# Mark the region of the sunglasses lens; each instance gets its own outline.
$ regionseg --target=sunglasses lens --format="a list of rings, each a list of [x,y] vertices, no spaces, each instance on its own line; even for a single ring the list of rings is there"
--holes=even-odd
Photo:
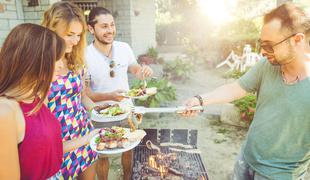
[[[274,52],[272,47],[270,46],[268,46],[264,48],[266,52],[271,53],[273,53]]]
[[[111,78],[115,77],[115,73],[112,69],[110,72],[110,77],[113,77]]]
[[[263,48],[267,53],[273,53],[274,51],[272,47],[273,46],[267,45],[261,45],[260,48],[260,52]]]
[[[271,45],[263,43],[263,45],[260,40],[258,40],[257,45],[258,52],[261,52],[262,50],[262,49],[268,53],[274,53],[273,47]]]
[[[112,68],[116,67],[115,66],[115,62],[114,61],[110,61],[109,67]]]

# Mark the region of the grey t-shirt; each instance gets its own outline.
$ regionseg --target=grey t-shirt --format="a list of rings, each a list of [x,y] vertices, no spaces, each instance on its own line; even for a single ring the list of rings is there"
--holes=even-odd
[[[243,148],[245,159],[254,170],[263,175],[271,179],[277,179],[286,180],[297,179],[301,174],[306,172],[308,166],[310,161],[310,77],[304,79],[293,85],[288,85],[283,82],[279,66],[274,66],[265,60],[261,60],[252,69],[239,79],[239,85],[248,92],[257,92],[257,103],[256,112],[248,133],[246,141]]]

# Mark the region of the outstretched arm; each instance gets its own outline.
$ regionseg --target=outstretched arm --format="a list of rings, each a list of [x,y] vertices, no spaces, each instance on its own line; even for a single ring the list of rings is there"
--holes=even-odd
[[[204,105],[213,104],[226,103],[231,102],[237,99],[239,99],[245,96],[247,93],[239,84],[236,80],[235,82],[221,86],[209,93],[208,93],[201,95],[204,101]]]
[[[211,92],[200,95],[202,99],[203,103],[203,107],[204,106],[211,104],[227,103],[243,97],[248,93],[241,87],[237,81],[232,83],[221,86]],[[190,108],[190,107],[195,106],[199,106],[200,102],[198,98],[194,97],[188,99],[183,103]],[[197,111],[193,111],[189,110],[183,113],[183,115],[187,116],[191,116],[197,113]]]

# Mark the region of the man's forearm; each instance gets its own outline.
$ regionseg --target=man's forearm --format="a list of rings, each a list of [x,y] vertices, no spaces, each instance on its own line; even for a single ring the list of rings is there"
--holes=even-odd
[[[227,103],[243,97],[248,93],[243,89],[242,88],[237,81],[235,82],[221,86],[218,88],[209,93],[203,94],[201,96],[203,100],[204,105],[214,104]]]
[[[91,93],[87,93],[89,98],[93,101],[95,102],[104,101],[111,100],[111,97],[109,93],[103,93],[93,92],[89,92]]]
[[[94,102],[104,101],[113,100],[111,94],[112,93],[105,92],[107,93],[96,92],[92,91],[88,86],[86,89],[86,93],[89,98]]]

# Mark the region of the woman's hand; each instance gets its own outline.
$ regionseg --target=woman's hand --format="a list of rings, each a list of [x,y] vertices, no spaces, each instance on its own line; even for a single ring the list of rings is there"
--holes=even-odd
[[[91,132],[84,136],[85,144],[89,144],[92,138],[99,133],[100,129],[93,129]]]

